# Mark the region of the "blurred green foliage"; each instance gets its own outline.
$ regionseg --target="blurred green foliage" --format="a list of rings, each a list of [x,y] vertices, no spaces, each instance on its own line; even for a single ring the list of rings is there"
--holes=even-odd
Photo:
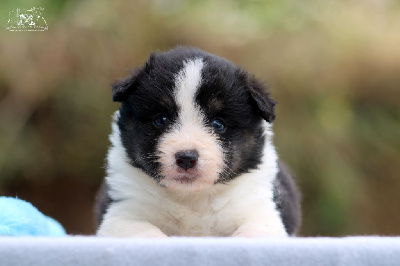
[[[62,222],[70,233],[90,233],[94,231],[90,218],[95,189],[104,175],[104,159],[107,149],[111,114],[119,107],[111,101],[110,85],[115,79],[126,75],[130,69],[143,63],[151,51],[167,49],[179,44],[195,46],[227,58],[242,66],[269,84],[274,97],[279,102],[275,126],[275,141],[281,158],[289,164],[296,175],[303,194],[303,235],[388,234],[400,234],[400,213],[397,205],[400,201],[400,51],[400,6],[398,1],[383,0],[323,1],[272,0],[200,1],[161,0],[143,1],[23,1],[1,1],[0,19],[0,194],[21,195]],[[10,32],[5,30],[9,11],[16,8],[29,8],[33,6],[44,7],[44,16],[49,26],[49,32]]]

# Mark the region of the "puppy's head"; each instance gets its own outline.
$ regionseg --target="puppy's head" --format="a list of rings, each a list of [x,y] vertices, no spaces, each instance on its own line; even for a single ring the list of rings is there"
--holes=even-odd
[[[197,49],[183,47],[179,47],[167,52],[153,53],[143,66],[135,70],[131,76],[113,85],[113,100],[121,103],[120,114],[117,122],[120,130],[120,137],[133,166],[141,169],[166,189],[185,191],[197,191],[209,188],[217,183],[225,183],[241,174],[257,168],[261,162],[265,141],[263,119],[270,123],[275,119],[274,108],[275,103],[266,92],[264,87],[251,76],[228,61]]]

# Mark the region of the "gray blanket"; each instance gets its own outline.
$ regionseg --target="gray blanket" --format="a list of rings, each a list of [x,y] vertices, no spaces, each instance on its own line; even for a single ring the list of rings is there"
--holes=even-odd
[[[73,237],[53,238],[31,237],[0,237],[0,265],[20,266],[27,265],[75,265],[172,265],[176,266],[197,265],[238,265],[242,266],[257,265],[300,265],[304,266],[331,265],[369,265],[373,266],[400,265],[400,237],[371,237],[323,238],[268,238],[260,239],[222,238],[179,238],[157,239],[128,239],[85,237]]]

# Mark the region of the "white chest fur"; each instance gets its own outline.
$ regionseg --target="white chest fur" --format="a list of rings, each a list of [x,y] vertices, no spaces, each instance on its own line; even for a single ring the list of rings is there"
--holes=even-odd
[[[262,235],[287,236],[279,213],[273,201],[273,187],[272,183],[277,173],[277,156],[272,144],[268,141],[264,150],[263,162],[257,170],[244,174],[225,184],[216,184],[204,191],[193,193],[189,193],[173,191],[161,187],[152,179],[139,169],[132,167],[119,138],[119,130],[114,122],[113,127],[113,133],[110,138],[112,143],[108,157],[108,174],[107,179],[110,189],[110,196],[115,202],[111,204],[98,231],[98,235],[107,236],[159,236],[164,234],[168,236],[229,236],[233,235],[244,236]]]

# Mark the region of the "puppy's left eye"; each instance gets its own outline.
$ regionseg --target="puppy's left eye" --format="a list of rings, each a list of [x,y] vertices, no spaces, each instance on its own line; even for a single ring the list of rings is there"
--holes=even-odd
[[[211,123],[211,124],[213,128],[216,133],[224,133],[226,131],[226,127],[223,121],[219,119],[214,119]]]
[[[154,118],[153,123],[156,128],[161,128],[167,125],[168,121],[168,120],[167,116],[162,114],[163,115],[159,115]]]

